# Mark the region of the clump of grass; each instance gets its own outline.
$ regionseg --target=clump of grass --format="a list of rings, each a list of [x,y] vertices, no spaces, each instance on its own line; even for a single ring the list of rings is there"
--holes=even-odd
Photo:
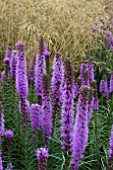
[[[27,52],[27,57],[29,62],[35,55],[37,51],[37,43],[38,37],[41,33],[48,43],[52,58],[55,51],[60,51],[63,56],[69,56],[73,62],[77,65],[77,60],[82,61],[80,60],[86,58],[85,52],[87,45],[94,41],[90,35],[91,28],[95,22],[97,22],[102,17],[108,20],[110,12],[112,9],[110,4],[110,0],[102,0],[104,1],[96,0],[80,0],[82,1],[74,0],[62,0],[62,2],[59,0],[27,0],[29,1],[18,0],[14,1],[14,0],[9,1],[5,0],[4,1],[0,0],[0,14],[1,12],[0,21],[0,37],[1,41],[0,44],[0,48],[1,54],[0,52],[1,59],[9,42],[13,44],[19,40],[25,41]]]

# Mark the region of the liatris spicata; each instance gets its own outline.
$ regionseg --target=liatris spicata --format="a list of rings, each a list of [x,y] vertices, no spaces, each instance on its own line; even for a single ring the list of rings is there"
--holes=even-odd
[[[111,93],[113,93],[113,72],[112,72],[110,80],[110,84],[109,91]]]
[[[74,98],[74,71],[72,66],[69,60],[70,59],[66,59],[65,64],[65,70],[64,83],[63,92],[63,96],[62,100],[63,100],[61,116],[62,116],[61,125],[61,136],[63,140],[62,143],[62,148],[65,152],[65,155],[68,150],[69,154],[71,153],[72,142],[73,128],[73,114]]]
[[[103,78],[100,82],[100,86],[99,89],[100,93],[104,93],[105,87],[105,80]]]
[[[89,73],[87,64],[83,63],[82,65],[81,63],[80,69],[80,73],[81,83],[82,87],[84,85],[88,85],[89,86],[90,85],[89,78]]]
[[[36,155],[38,162],[38,170],[46,170],[47,163],[48,153],[48,149],[46,148],[40,148],[36,150]]]
[[[88,121],[89,123],[92,116],[93,108],[93,91],[94,93],[93,88],[90,88],[89,92],[88,101]]]
[[[109,156],[108,154],[109,157],[109,161],[113,156],[113,124],[112,126],[110,139],[110,143]]]
[[[10,77],[14,79],[15,81],[16,74],[16,70],[17,58],[16,54],[17,52],[18,51],[14,50],[12,52],[10,63]]]
[[[7,145],[9,153],[11,152],[11,142],[12,138],[14,135],[13,131],[12,131],[9,129],[5,131],[5,136],[7,140]]]
[[[94,80],[94,65],[92,59],[92,58],[91,56],[87,64],[88,69],[89,83],[92,83],[90,82]]]
[[[44,54],[46,62],[46,71],[48,75],[49,81],[50,79],[50,51],[48,51],[46,42],[44,42]]]
[[[113,167],[113,124],[112,126],[110,140],[110,146],[108,154],[108,166],[107,170],[111,170]]]
[[[64,69],[62,59],[62,57],[60,53],[56,53],[55,58],[54,56],[53,67],[52,80],[52,84],[53,100],[53,129],[55,125],[56,114],[57,116],[59,109],[61,105],[62,97],[62,89],[64,77]]]
[[[4,59],[4,63],[8,65],[8,67],[10,62],[11,56],[12,48],[11,44],[9,44],[6,51],[6,55]]]
[[[24,44],[21,42],[17,42],[19,43],[16,43],[17,48],[18,48],[17,56],[17,60],[16,75],[16,86],[18,94],[20,98],[20,100],[22,99],[26,99],[28,94],[28,83],[27,74],[26,61],[26,57],[23,47],[24,49]]]
[[[109,81],[105,80],[105,87],[104,91],[104,95],[107,99],[109,96],[109,91],[108,86],[108,82]]]
[[[87,120],[88,112],[88,104],[89,88],[86,86],[82,86],[80,90],[80,94],[77,106],[77,111],[76,120],[74,128],[73,145],[72,149],[73,149],[72,155],[73,159],[72,164],[72,170],[78,170],[80,159],[83,157],[83,153],[86,147],[88,139],[88,118]]]
[[[32,84],[30,83],[34,81],[35,73],[35,62],[34,60],[29,70],[28,75],[28,81],[29,85]]]
[[[94,79],[91,83],[91,87],[92,87],[94,91],[93,102],[93,109],[95,110],[99,110],[99,100],[97,94],[97,84],[95,80]]]
[[[28,119],[28,115],[30,112],[30,104],[28,100],[26,99],[21,99],[19,103],[19,110],[21,114],[21,118],[22,124],[23,133],[25,133],[27,127]]]
[[[74,88],[74,97],[75,99],[79,96],[81,84],[81,78],[79,76],[78,78]]]
[[[36,57],[35,72],[35,88],[36,94],[38,98],[38,104],[40,104],[41,106],[42,102],[42,77],[46,70],[45,62],[44,49],[44,41],[42,36],[41,35],[39,42],[39,49],[38,53]]]
[[[2,71],[1,73],[1,77],[2,85],[4,85],[5,81],[5,71]]]
[[[40,105],[36,104],[32,104],[31,107],[30,120],[31,118],[31,126],[34,132],[38,132],[40,128],[41,122],[41,109]]]
[[[42,95],[42,130],[43,128],[44,140],[46,146],[48,142],[48,138],[51,136],[52,128],[52,110],[50,97],[49,82],[47,74],[44,74],[43,76],[43,80]]]

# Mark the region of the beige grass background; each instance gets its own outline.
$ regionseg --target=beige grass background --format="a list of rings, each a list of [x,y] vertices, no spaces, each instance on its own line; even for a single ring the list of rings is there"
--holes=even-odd
[[[37,50],[37,41],[40,34],[42,34],[46,41],[51,52],[51,58],[53,58],[55,51],[59,51],[62,53],[63,57],[67,56],[71,58],[72,62],[76,65],[78,61],[85,58],[85,51],[87,46],[94,41],[91,35],[91,29],[95,23],[96,23],[102,18],[108,21],[110,16],[112,13],[112,5],[113,7],[112,1],[108,0],[9,0],[0,0],[0,50],[3,55],[9,42],[13,44],[20,40],[24,42],[27,54],[27,58],[29,63],[36,54]]]

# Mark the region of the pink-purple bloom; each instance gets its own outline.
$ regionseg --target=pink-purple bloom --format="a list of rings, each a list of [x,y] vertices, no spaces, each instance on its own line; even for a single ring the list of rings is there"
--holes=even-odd
[[[47,163],[47,159],[49,155],[48,153],[48,149],[46,148],[40,148],[36,150],[36,155],[38,162],[38,170],[46,170]]]
[[[44,56],[48,58],[49,56],[50,58],[50,51],[48,51],[46,42],[44,40]]]
[[[54,98],[53,100],[56,111],[57,113],[58,111],[58,109],[61,104],[62,98],[62,90],[64,75],[64,69],[63,65],[62,58],[61,54],[57,53],[56,54],[54,58],[53,65],[52,81],[52,86],[53,98]]]
[[[113,156],[113,124],[112,126],[110,139],[110,146],[108,155],[109,161]]]
[[[48,138],[51,136],[52,128],[52,109],[50,96],[49,83],[48,77],[47,74],[45,74],[43,75],[43,79],[42,94],[42,126],[44,137],[44,141],[46,146],[48,142]]]
[[[82,78],[78,77],[77,81],[74,87],[74,98],[77,98],[79,96],[81,84],[81,79]]]
[[[1,74],[1,79],[3,86],[5,82],[5,71],[2,71]]]
[[[61,136],[63,141],[62,142],[62,148],[66,153],[66,151],[71,152],[72,143],[73,129],[73,115],[74,111],[73,113],[74,101],[74,71],[72,66],[71,65],[70,61],[67,59],[66,58],[65,65],[65,73],[64,80],[63,95],[62,100],[63,100],[61,116],[62,116],[61,123]]]
[[[113,93],[113,71],[110,78],[110,83],[109,92],[112,93]]]
[[[9,65],[11,56],[12,48],[11,44],[9,44],[7,50],[6,51],[6,55],[4,59],[4,63],[8,65]]]
[[[105,80],[103,78],[100,82],[100,86],[99,89],[100,93],[104,93],[105,87]]]
[[[42,36],[40,39],[39,46],[39,50],[36,57],[35,72],[35,88],[36,94],[38,98],[38,100],[42,100],[42,77],[46,70],[45,60],[44,51],[44,41]],[[38,101],[39,104],[41,104],[41,101]]]
[[[16,74],[16,86],[18,94],[21,100],[22,99],[26,99],[28,94],[28,85],[27,72],[26,59],[26,55],[23,48],[24,46],[25,45],[21,42],[19,42],[15,45],[18,47],[17,57],[17,61]]]
[[[72,149],[73,149],[72,155],[73,159],[72,164],[72,170],[78,170],[80,160],[83,156],[83,153],[86,147],[88,140],[88,104],[89,88],[86,86],[82,86],[80,90],[80,94],[77,106],[77,111],[76,120],[74,128],[73,145]]]
[[[31,126],[34,132],[35,132],[39,131],[41,123],[41,109],[40,105],[36,104],[32,104],[31,107],[30,120],[31,118]]]
[[[10,76],[11,78],[15,79],[16,75],[16,70],[17,58],[16,54],[17,52],[18,51],[14,50],[12,52],[10,63]]]
[[[82,65],[81,63],[80,69],[80,73],[81,83],[82,87],[84,85],[88,85],[89,86],[90,85],[89,78],[89,72],[87,63],[83,63]]]
[[[93,109],[95,110],[99,110],[99,100],[97,94],[97,84],[95,80],[94,79],[91,83],[91,87],[92,87],[94,92],[93,99]]]
[[[5,131],[5,135],[6,139],[10,139],[14,136],[14,132],[9,129]]]

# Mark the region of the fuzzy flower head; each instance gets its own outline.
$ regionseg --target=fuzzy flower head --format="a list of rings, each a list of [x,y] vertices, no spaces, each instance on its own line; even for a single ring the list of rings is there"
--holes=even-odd
[[[112,72],[110,80],[110,85],[109,92],[112,93],[113,93],[113,72]]]
[[[17,58],[16,54],[17,52],[18,51],[14,50],[13,49],[10,63],[10,75],[14,80],[16,76],[16,70]]]
[[[8,65],[9,65],[11,56],[12,46],[13,45],[9,44],[7,50],[6,51],[6,55],[4,59],[4,63]]]
[[[103,78],[100,82],[100,85],[99,89],[100,93],[104,93],[105,89],[105,80]]]
[[[79,164],[80,159],[83,157],[83,153],[86,147],[88,139],[88,101],[89,91],[89,87],[85,86],[82,86],[80,90],[79,101],[78,99],[77,110],[76,121],[74,127],[73,145],[72,149],[73,149],[72,155],[73,159],[72,164],[72,170],[78,170]]]
[[[48,149],[46,148],[40,148],[36,150],[36,156],[38,160],[45,159],[49,158],[48,157]]]
[[[40,105],[36,104],[32,104],[31,107],[31,111],[30,115],[31,121],[31,125],[32,129],[36,132],[39,131],[41,123],[41,117],[40,119],[41,115],[41,109]]]
[[[44,53],[45,57],[48,57],[46,58],[50,57],[50,51],[48,51],[46,42],[44,40]]]
[[[7,131],[6,129],[5,135],[6,139],[10,139],[14,136],[14,132],[9,129]]]
[[[109,161],[113,156],[113,124],[112,126],[110,139],[110,143],[109,156]]]
[[[77,98],[79,96],[81,84],[81,78],[79,77],[78,76],[77,81],[74,87],[74,98]]]
[[[26,56],[23,48],[24,46],[22,42],[19,42],[15,45],[18,47],[17,58],[16,73],[16,85],[17,91],[19,95],[20,99],[26,99],[28,94],[28,84],[27,73],[27,69]]]
[[[1,74],[1,79],[3,86],[5,82],[5,71],[2,71]]]

